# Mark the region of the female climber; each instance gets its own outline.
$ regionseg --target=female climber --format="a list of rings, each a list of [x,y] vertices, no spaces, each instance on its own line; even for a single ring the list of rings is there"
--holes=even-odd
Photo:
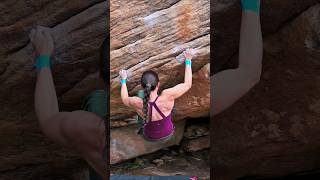
[[[107,96],[104,90],[108,83],[107,70],[107,50],[110,48],[107,39],[103,43],[100,54],[100,76],[97,82],[97,90],[93,92],[85,98],[82,110],[70,112],[64,112],[59,109],[57,96],[51,70],[52,66],[51,60],[51,56],[54,49],[54,41],[49,28],[39,26],[32,30],[29,37],[34,48],[37,56],[35,64],[37,71],[37,77],[35,91],[35,107],[36,115],[42,130],[47,137],[60,144],[76,151],[87,161],[90,167],[89,168],[90,180],[97,180],[108,179],[108,176],[106,172],[106,129],[103,122],[107,114]]]
[[[213,115],[215,115],[221,112],[229,107],[248,92],[252,87],[260,81],[260,79],[262,68],[262,62],[263,48],[261,28],[260,21],[260,0],[241,0],[242,8],[242,16],[240,37],[239,50],[239,65],[237,69],[231,69],[222,71],[212,76],[211,81],[212,88],[211,89],[211,93],[213,96],[213,105],[212,109]]]
[[[149,70],[144,72],[141,78],[141,85],[144,90],[144,94],[143,99],[137,96],[130,97],[128,94],[128,91],[126,83],[127,77],[127,70],[121,70],[119,74],[121,78],[121,98],[124,104],[129,107],[133,109],[137,112],[139,116],[144,117],[144,123],[142,127],[142,131],[145,138],[149,140],[162,140],[167,139],[173,135],[174,131],[174,126],[172,120],[172,112],[174,105],[174,101],[185,93],[191,88],[192,84],[192,67],[191,69],[192,60],[191,62],[192,56],[190,50],[186,50],[188,51],[184,51],[185,61],[185,73],[184,82],[177,85],[171,88],[165,89],[159,95],[159,90],[160,84],[158,76],[156,72]]]

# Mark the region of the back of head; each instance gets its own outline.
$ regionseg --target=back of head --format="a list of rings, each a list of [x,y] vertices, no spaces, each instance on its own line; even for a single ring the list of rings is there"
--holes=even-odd
[[[144,89],[144,97],[143,101],[144,109],[143,108],[144,114],[144,118],[145,124],[149,119],[148,108],[148,104],[150,97],[150,95],[151,91],[155,90],[159,82],[159,79],[157,73],[151,70],[149,70],[144,72],[141,78],[141,85]]]
[[[150,86],[151,90],[151,91],[155,89],[157,87],[159,80],[157,73],[151,70],[149,70],[144,72],[141,78],[141,85],[144,89],[148,86]]]

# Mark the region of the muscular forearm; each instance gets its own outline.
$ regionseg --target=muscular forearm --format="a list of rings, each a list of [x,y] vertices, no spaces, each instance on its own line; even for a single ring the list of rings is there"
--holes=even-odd
[[[58,113],[59,111],[58,102],[54,85],[53,79],[51,74],[51,70],[48,68],[43,68],[39,70],[36,83],[35,94],[35,109],[38,120],[41,128],[44,133],[49,137],[54,140],[58,142],[62,142],[60,137],[58,137],[57,132],[59,132],[59,125],[60,123],[54,118]]]
[[[127,105],[128,105],[128,97],[129,99],[128,91],[126,83],[123,83],[121,86],[121,98],[124,104]]]
[[[57,126],[55,122],[51,122],[52,117],[59,112],[58,103],[57,97],[51,72],[51,65],[50,57],[52,53],[54,47],[54,43],[49,30],[51,29],[39,26],[37,28],[32,30],[29,36],[32,43],[35,48],[36,52],[39,56],[36,60],[36,67],[38,72],[37,76],[35,92],[35,109],[37,117],[40,122],[40,124],[44,129],[49,131],[55,130]]]
[[[186,64],[185,67],[185,71],[184,84],[189,87],[193,86],[192,85],[192,68],[191,64],[189,65]]]
[[[41,120],[46,119],[52,116],[58,112],[59,112],[58,103],[56,93],[52,76],[51,71],[49,68],[42,68],[38,73],[35,92],[35,108],[38,119]]]
[[[241,32],[239,48],[239,68],[245,72],[248,73],[250,78],[259,79],[261,74],[262,64],[262,50],[263,52],[262,35],[261,30],[259,12],[247,11],[244,10],[242,14]]]

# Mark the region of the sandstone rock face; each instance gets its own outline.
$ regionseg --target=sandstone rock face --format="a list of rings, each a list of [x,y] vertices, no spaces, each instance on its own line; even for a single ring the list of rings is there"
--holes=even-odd
[[[194,152],[205,149],[210,148],[210,136],[203,136],[205,137],[201,137],[190,141],[185,145],[184,149],[188,152]]]
[[[79,157],[46,140],[39,130],[37,121],[34,114],[34,90],[36,74],[33,69],[32,54],[32,48],[28,39],[28,35],[31,29],[37,25],[47,26],[51,27],[55,42],[55,52],[53,56],[54,66],[53,74],[57,92],[62,110],[72,110],[79,109],[83,97],[95,88],[96,84],[98,67],[97,64],[99,49],[105,36],[107,27],[106,18],[107,12],[106,1],[98,0],[94,0],[66,1],[62,0],[54,1],[43,0],[19,1],[12,1],[6,0],[0,2],[0,104],[0,168],[3,175],[8,170],[26,166],[24,165],[41,164],[45,165],[50,162],[60,162],[60,164],[67,164],[68,159],[74,159]]]
[[[111,116],[113,121],[122,120],[133,116],[134,112],[125,107],[121,101],[120,96],[120,87],[118,73],[121,69],[127,69],[132,73],[128,83],[131,94],[134,94],[137,90],[141,88],[139,84],[142,73],[146,70],[152,69],[159,73],[160,82],[163,88],[170,87],[182,82],[184,77],[184,67],[174,59],[186,48],[196,48],[196,55],[193,61],[193,71],[196,75],[199,70],[209,72],[210,34],[210,1],[206,0],[196,1],[197,0],[148,1],[117,1],[115,0],[111,2],[111,65]],[[209,112],[209,101],[204,102],[209,95],[209,76],[202,72],[202,80],[195,81],[193,86],[195,93],[186,95],[177,102],[177,113],[182,115],[174,119],[177,120],[188,117],[204,115],[208,116]],[[197,89],[196,85],[207,86],[202,92]],[[189,112],[181,108],[192,108]],[[197,107],[192,107],[193,104],[197,104]]]
[[[106,2],[92,4],[92,5],[85,3],[80,7],[81,3],[70,4],[69,10],[63,2],[59,5],[66,8],[60,15],[64,17],[64,13],[70,13],[72,7],[80,14],[74,16],[70,15],[68,20],[60,22],[54,22],[57,20],[54,16],[42,21],[35,15],[30,17],[30,22],[23,19],[15,24],[9,26],[1,27],[1,31],[5,32],[0,34],[5,37],[1,38],[2,49],[0,53],[2,66],[0,72],[1,91],[0,100],[7,104],[0,112],[3,118],[11,114],[26,114],[33,110],[33,88],[35,80],[35,74],[32,70],[33,66],[32,58],[32,47],[28,40],[28,34],[31,28],[38,24],[48,26],[52,25],[52,32],[55,42],[55,52],[53,56],[54,66],[54,79],[56,84],[57,92],[60,97],[67,93],[71,92],[73,87],[81,83],[81,81],[92,77],[97,71],[97,60],[98,50],[106,34],[106,24],[105,20],[106,14]],[[82,95],[87,93],[94,88],[91,82],[87,82],[87,87],[79,92],[77,100],[71,99],[67,97],[69,103],[73,103],[73,110],[78,107],[83,97]],[[10,42],[5,38],[10,38],[10,34],[15,31],[19,31],[19,36],[12,35],[14,43]],[[48,4],[48,10],[44,8],[43,12],[48,11],[55,11],[54,6],[51,10]],[[36,10],[31,8],[30,12]],[[23,39],[18,37],[23,35]],[[62,98],[62,107],[64,102]],[[58,5],[57,9],[61,9]],[[41,5],[39,4],[34,2],[34,4]],[[9,35],[5,36],[7,32]]]
[[[120,97],[120,86],[118,74],[121,69],[127,69],[131,74],[128,81],[128,85],[129,93],[133,95],[141,88],[140,83],[141,74],[145,71],[151,69],[158,72],[162,89],[170,87],[182,82],[184,78],[184,70],[185,66],[177,61],[175,57],[180,54],[187,48],[193,48],[197,51],[193,61],[193,84],[191,90],[176,101],[176,113],[174,117],[175,121],[183,120],[192,117],[208,117],[210,110],[210,27],[210,1],[204,0],[142,1],[137,0],[131,1],[123,1],[113,0],[110,5],[111,39],[111,60],[110,67],[111,89],[110,101],[111,125],[111,143],[111,148],[110,155],[112,164],[136,157],[145,154],[150,153],[165,147],[180,143],[184,130],[184,126],[176,129],[176,137],[165,143],[160,143],[156,142],[152,143],[146,141],[141,136],[136,134],[137,128],[134,126],[127,126],[135,123],[133,117],[136,113],[132,110],[124,106]]]
[[[318,136],[320,128],[319,104],[320,94],[320,75],[319,71],[320,65],[319,36],[320,30],[319,17],[320,7],[319,3],[311,7],[312,1],[265,1],[263,7],[270,7],[269,10],[262,10],[264,38],[264,47],[263,70],[261,82],[243,98],[226,111],[214,118],[212,133],[212,139],[213,147],[211,152],[212,166],[216,179],[236,179],[242,177],[274,177],[317,169],[320,165],[317,160],[319,153],[320,144]],[[286,5],[289,12],[301,12],[298,16],[294,16],[278,30],[267,23],[265,17],[271,17],[273,13],[278,14],[273,20],[277,27],[279,19],[288,19],[280,14],[283,13],[289,15],[286,11],[277,12],[278,5]],[[230,40],[236,42],[239,37],[230,36],[222,46],[228,46],[229,51],[223,50],[225,58],[233,49]],[[222,30],[229,29],[235,25],[226,22]],[[298,4],[305,8],[297,10]],[[223,13],[227,16],[227,9]],[[276,10],[270,11],[273,7]]]
[[[211,16],[214,26],[215,31],[214,38],[213,55],[214,63],[210,64],[213,66],[213,73],[216,73],[224,69],[237,66],[237,58],[234,58],[234,55],[237,54],[238,48],[240,28],[240,18],[241,14],[240,1],[236,0],[213,0],[212,7]],[[286,23],[296,16],[304,11],[311,6],[316,4],[320,0],[280,0],[282,1],[274,0],[263,1],[261,8],[261,16],[263,35],[266,36],[276,32]]]
[[[160,149],[166,147],[179,144],[183,136],[184,129],[185,125],[185,121],[180,121],[174,124],[176,128],[173,137],[168,140],[162,142],[152,141],[148,141],[143,138],[143,136],[137,134],[137,127],[131,126],[121,128],[117,128],[112,130],[110,138],[110,163],[113,164],[145,154],[151,153]]]
[[[0,100],[1,104],[0,113],[0,139],[1,153],[0,168],[2,172],[29,164],[45,164],[52,161],[59,162],[65,162],[78,157],[47,140],[39,130],[33,107],[34,89],[36,74],[33,68],[32,55],[33,49],[28,38],[29,31],[37,25],[41,25],[51,27],[55,42],[55,51],[53,57],[54,67],[53,74],[60,105],[62,110],[74,110],[79,109],[83,97],[96,88],[96,81],[98,77],[97,60],[100,46],[106,34],[107,24],[106,18],[107,12],[106,0],[93,0],[67,1],[63,0],[51,1],[46,0],[34,1],[36,0],[14,2],[6,0],[0,3]],[[209,104],[203,100],[209,93],[209,32],[209,1],[186,1],[172,0],[168,1],[110,1],[111,19],[111,59],[112,98],[113,106],[117,111],[112,110],[112,117],[119,122],[128,118],[132,118],[133,112],[125,111],[119,99],[119,88],[117,78],[118,71],[123,68],[130,68],[132,75],[130,82],[130,92],[134,93],[139,87],[137,82],[142,71],[152,68],[159,72],[163,87],[169,87],[183,80],[183,66],[175,61],[175,56],[179,55],[185,48],[194,48],[198,51],[193,63],[194,77],[199,79],[198,85],[207,83],[207,89],[203,94],[197,95],[197,89],[190,91],[190,95],[186,96],[189,102],[193,102],[195,108],[188,114],[180,113],[179,119],[196,116],[208,116]],[[124,132],[125,127],[111,132],[115,133],[119,130]],[[123,123],[119,126],[127,126],[131,123]],[[205,107],[203,111],[199,109]]]
[[[175,137],[169,141],[165,143],[154,142],[152,143],[145,140],[141,135],[137,135],[138,127],[130,125],[133,120],[133,125],[135,120],[134,119],[128,122],[130,123],[125,122],[118,124],[113,122],[112,124],[118,127],[111,130],[110,157],[110,162],[113,164],[145,154],[153,152],[162,148],[174,145],[178,145],[182,138],[184,131],[184,123],[178,123],[176,126]],[[210,87],[208,86],[210,74],[209,69],[209,63],[195,74],[193,79],[195,83],[189,92],[184,96],[179,99],[177,103],[177,107],[181,107],[180,111],[177,111],[174,118],[181,119],[194,116],[195,117],[209,116],[210,106]],[[208,148],[208,144],[205,140],[204,143],[200,143],[203,147],[199,147],[199,149]],[[199,94],[204,92],[207,91],[206,93],[199,97]],[[197,147],[192,148],[197,150]]]

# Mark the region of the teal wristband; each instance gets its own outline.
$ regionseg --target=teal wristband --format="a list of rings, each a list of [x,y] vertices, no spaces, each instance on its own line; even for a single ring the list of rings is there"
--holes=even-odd
[[[258,13],[259,13],[260,9],[260,0],[241,0],[243,10],[246,11],[252,11]]]
[[[36,65],[35,65],[38,70],[42,69],[43,68],[47,68],[51,69],[52,65],[52,63],[50,59],[50,56],[48,55],[40,55],[36,60]]]
[[[126,84],[126,79],[121,79],[120,83],[121,81],[121,85]]]
[[[186,59],[185,61],[185,65],[190,65],[191,67],[192,63],[191,59]]]

